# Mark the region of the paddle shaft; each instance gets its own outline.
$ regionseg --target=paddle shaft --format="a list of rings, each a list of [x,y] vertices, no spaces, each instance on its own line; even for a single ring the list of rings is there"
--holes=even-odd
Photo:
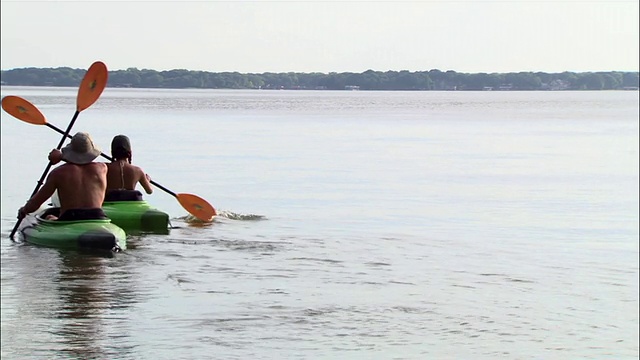
[[[74,115],[65,132],[60,131],[62,130],[57,129],[63,136],[55,149],[61,149],[63,144],[67,137],[72,138],[69,134],[77,118],[81,111],[77,109]],[[36,186],[34,190],[31,195],[30,199],[35,195],[43,184],[46,177],[50,169],[53,164],[49,162],[42,175],[38,181]],[[14,236],[19,226],[22,221],[23,217],[18,219],[12,230],[10,234],[10,239],[14,240]]]
[[[150,180],[150,183],[171,195],[177,198],[178,198],[177,194],[168,189],[152,180]],[[45,123],[44,125],[45,125],[61,134],[65,133],[60,129],[53,125],[49,123]],[[99,154],[104,158],[110,161],[113,161],[113,158],[103,153]],[[66,134],[66,137],[72,137],[68,134]]]

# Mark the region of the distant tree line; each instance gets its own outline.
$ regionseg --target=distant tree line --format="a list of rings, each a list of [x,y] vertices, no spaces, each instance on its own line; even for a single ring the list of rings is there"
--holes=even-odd
[[[345,72],[341,73],[254,73],[190,71],[182,69],[160,71],[145,69],[130,68],[109,72],[108,87],[150,88],[238,89],[374,90],[560,90],[637,90],[639,86],[639,72],[569,72],[555,73],[533,72],[501,73],[462,73],[436,70],[409,72],[411,71],[389,71],[385,72],[370,70],[360,73]],[[78,86],[87,69],[74,69],[67,67],[57,68],[21,68],[1,71],[1,85],[32,86]]]

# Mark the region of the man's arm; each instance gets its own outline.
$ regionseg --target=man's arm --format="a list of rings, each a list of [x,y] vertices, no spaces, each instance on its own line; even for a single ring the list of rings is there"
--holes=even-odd
[[[43,203],[52,196],[56,188],[55,182],[56,176],[54,172],[51,172],[47,178],[44,184],[35,195],[28,200],[23,207],[18,210],[18,217],[22,218],[28,214],[38,210]]]

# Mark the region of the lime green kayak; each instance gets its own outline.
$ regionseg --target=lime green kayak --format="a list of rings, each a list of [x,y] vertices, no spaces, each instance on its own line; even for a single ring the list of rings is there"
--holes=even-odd
[[[105,213],[111,220],[115,224],[122,228],[129,233],[145,233],[168,234],[170,226],[168,214],[157,209],[148,204],[145,200],[138,200],[136,201],[104,201],[102,208]]]
[[[37,245],[66,249],[84,249],[107,250],[117,252],[126,249],[126,232],[121,228],[107,219],[66,221],[50,220],[45,219],[46,215],[52,213],[57,213],[58,208],[47,208],[33,215],[28,215],[22,223],[23,225],[20,230],[25,241]]]

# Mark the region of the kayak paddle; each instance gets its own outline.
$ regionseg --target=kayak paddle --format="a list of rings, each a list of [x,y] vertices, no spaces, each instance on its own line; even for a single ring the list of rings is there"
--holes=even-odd
[[[80,84],[76,101],[76,111],[63,136],[55,149],[61,149],[75,122],[80,112],[91,106],[99,97],[106,86],[108,76],[108,72],[106,66],[103,62],[97,61],[90,66]],[[52,166],[52,162],[49,162],[32,193],[30,198],[34,196],[43,184],[46,176]],[[10,234],[10,239],[13,240],[15,233],[23,218],[19,218]],[[30,114],[37,120],[38,114],[43,115],[39,111]],[[13,114],[4,107],[4,100],[3,107],[8,113]],[[20,108],[16,111],[20,112]]]
[[[45,125],[50,128],[59,133],[64,134],[62,130],[55,126],[47,122],[45,117],[36,106],[21,97],[15,96],[7,96],[2,99],[2,108],[8,113],[18,119],[31,124],[40,125]],[[175,193],[152,180],[150,182],[155,186],[175,197],[185,210],[197,218],[206,222],[210,221],[217,214],[215,209],[207,201],[196,195],[185,193]],[[114,161],[111,157],[101,152],[102,157],[110,161]],[[71,135],[66,134],[66,137],[71,138]]]

